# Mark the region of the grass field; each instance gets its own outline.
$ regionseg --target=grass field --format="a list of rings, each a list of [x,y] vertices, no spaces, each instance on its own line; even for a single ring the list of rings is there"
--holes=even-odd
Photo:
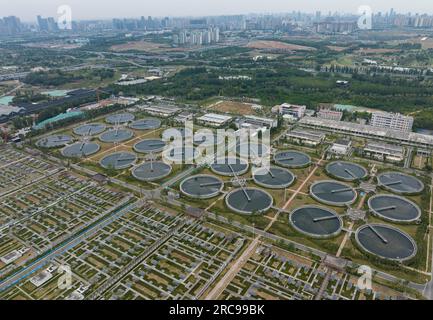
[[[207,107],[208,111],[216,111],[235,114],[242,115],[253,115],[257,113],[252,109],[252,104],[245,103],[232,101],[219,101]]]

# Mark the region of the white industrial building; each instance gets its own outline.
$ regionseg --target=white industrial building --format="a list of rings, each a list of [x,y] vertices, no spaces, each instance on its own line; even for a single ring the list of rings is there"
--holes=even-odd
[[[0,260],[2,262],[6,265],[7,265],[13,262],[22,257],[22,254],[17,250],[13,250],[15,251],[10,252],[7,254],[1,257]]]
[[[265,127],[269,129],[272,128],[276,128],[278,125],[278,120],[276,119],[267,118],[254,116],[250,115],[246,115],[238,120],[237,123],[237,127],[241,129],[242,128],[248,128],[253,127],[260,128]]]
[[[322,108],[324,109],[319,110],[317,114],[317,117],[322,119],[326,119],[338,121],[342,121],[341,120],[343,116],[343,112],[329,109]]]
[[[31,279],[30,277],[30,281],[34,286],[39,287],[40,287],[47,282],[53,277],[52,273],[51,273],[46,270],[45,270],[34,276]]]
[[[373,112],[371,120],[370,125],[374,127],[385,128],[402,131],[411,132],[413,127],[414,119],[413,117],[403,115],[398,113],[378,112]]]
[[[316,146],[323,142],[326,137],[325,133],[316,131],[309,130],[295,129],[296,130],[289,131],[286,136],[288,140],[299,144],[303,144],[311,146]]]
[[[295,117],[296,119],[300,119],[305,116],[306,111],[307,107],[304,105],[295,105],[287,103],[285,103],[278,106],[273,107],[278,110],[279,114],[284,115],[289,115]]]
[[[179,114],[173,119],[176,121],[176,122],[184,124],[188,121],[192,121],[194,116],[193,115],[192,113],[187,112],[183,112]]]
[[[303,127],[327,131],[335,133],[349,135],[378,140],[428,149],[433,149],[433,136],[411,132],[407,132],[383,128],[379,128],[368,125],[359,124],[350,122],[322,119],[315,117],[305,117],[299,121],[299,125]]]
[[[230,122],[233,118],[230,116],[212,113],[208,113],[196,119],[198,123],[207,126],[216,127],[220,127],[225,125]]]
[[[140,107],[140,109],[154,116],[166,118],[173,116],[178,113],[181,109],[174,106],[168,106],[170,105],[163,106],[155,105],[153,106],[148,106]]]
[[[383,161],[400,162],[404,160],[404,149],[402,146],[384,143],[374,142],[368,142],[364,149],[364,156],[374,158]]]
[[[349,154],[351,150],[352,146],[352,141],[345,139],[337,139],[339,140],[335,141],[329,151],[334,154],[341,156],[344,156]]]

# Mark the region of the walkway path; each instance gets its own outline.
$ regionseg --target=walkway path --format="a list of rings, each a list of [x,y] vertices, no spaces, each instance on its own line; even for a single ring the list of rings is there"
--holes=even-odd
[[[256,251],[262,237],[260,233],[251,243],[248,247],[219,282],[215,286],[211,292],[206,296],[205,300],[214,300],[218,298],[229,284],[230,284],[245,264]],[[284,206],[282,210],[286,210],[287,208],[312,177],[324,159],[325,155],[324,154],[311,172]],[[279,216],[282,211],[277,212],[268,225],[264,230],[264,232],[268,232],[273,225],[278,219]]]

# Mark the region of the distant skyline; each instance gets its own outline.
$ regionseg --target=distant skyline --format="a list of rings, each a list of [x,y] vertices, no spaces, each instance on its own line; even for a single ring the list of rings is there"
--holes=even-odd
[[[73,20],[107,19],[116,18],[134,18],[142,16],[150,16],[159,17],[168,16],[172,17],[191,16],[204,16],[227,15],[258,13],[284,13],[298,11],[314,13],[319,9],[324,15],[329,12],[356,13],[359,6],[368,4],[374,12],[388,12],[391,8],[400,13],[433,13],[433,0],[416,0],[412,1],[402,0],[372,0],[368,1],[362,0],[254,0],[159,0],[155,1],[143,0],[123,0],[119,1],[83,0],[0,0],[1,16],[16,15],[24,22],[35,22],[37,15],[57,17],[57,7],[65,4],[71,6]]]

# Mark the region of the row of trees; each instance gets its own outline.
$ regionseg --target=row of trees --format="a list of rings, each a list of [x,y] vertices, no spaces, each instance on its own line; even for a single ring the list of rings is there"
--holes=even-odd
[[[45,86],[60,86],[65,84],[82,80],[93,79],[97,78],[101,81],[105,79],[110,79],[114,77],[115,72],[111,69],[97,69],[93,70],[88,70],[76,72],[67,72],[60,70],[41,71],[28,74],[24,81],[24,82],[32,85]]]
[[[247,70],[252,80],[234,80],[228,81],[219,79],[221,71],[202,67],[185,69],[167,80],[157,80],[140,85],[127,87],[112,87],[113,91],[118,92],[123,91],[124,94],[154,94],[175,97],[188,101],[199,102],[214,96],[231,96],[256,98],[260,99],[262,104],[271,106],[285,102],[305,104],[311,107],[316,107],[321,103],[334,103],[349,104],[403,113],[414,112],[425,109],[423,113],[428,115],[422,120],[422,127],[433,127],[431,106],[433,106],[433,86],[429,81],[422,82],[403,79],[395,79],[385,76],[356,75],[352,78],[350,88],[338,88],[335,82],[337,78],[327,76],[315,75],[295,69],[281,66],[277,69],[269,69]]]

